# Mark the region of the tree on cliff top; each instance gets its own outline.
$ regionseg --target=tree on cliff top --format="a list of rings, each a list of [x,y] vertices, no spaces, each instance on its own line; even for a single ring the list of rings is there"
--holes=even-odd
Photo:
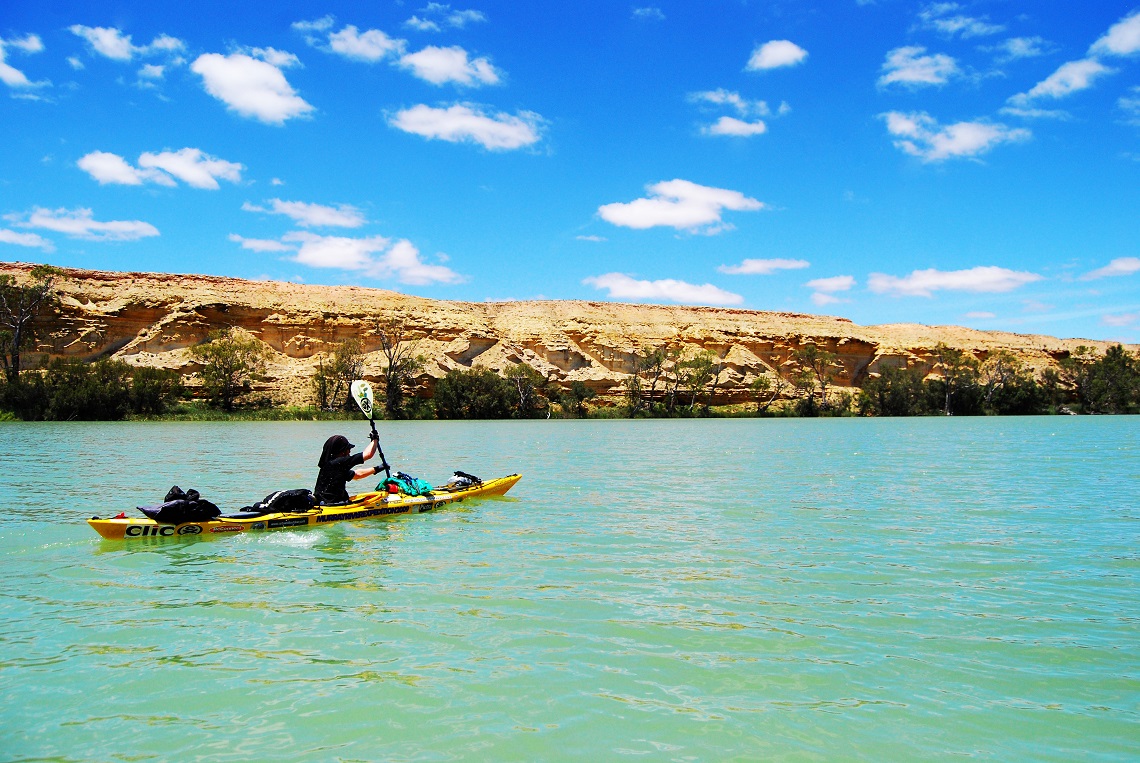
[[[400,419],[404,417],[404,408],[403,404],[407,388],[413,384],[418,374],[423,370],[426,360],[424,356],[417,353],[418,341],[409,341],[404,324],[401,320],[394,318],[377,324],[377,332],[386,364],[384,373],[385,395],[385,409],[387,417],[391,419]]]
[[[266,370],[268,349],[263,343],[252,337],[244,335],[231,327],[210,333],[204,343],[190,347],[189,352],[197,361],[203,364],[202,374],[204,391],[211,404],[232,411],[237,397],[251,389],[252,382],[260,378]]]
[[[31,283],[19,285],[11,275],[0,275],[0,357],[8,382],[18,382],[20,370],[20,357],[22,349],[33,340],[37,321],[43,314],[58,305],[58,297],[55,291],[56,282],[64,276],[60,269],[41,264],[30,271]]]

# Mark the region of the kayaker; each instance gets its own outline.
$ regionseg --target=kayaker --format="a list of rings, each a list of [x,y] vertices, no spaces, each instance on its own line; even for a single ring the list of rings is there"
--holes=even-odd
[[[363,453],[351,454],[352,450],[355,446],[343,435],[338,434],[328,438],[324,444],[318,464],[320,470],[314,490],[314,496],[320,504],[346,504],[350,499],[346,486],[348,482],[373,476],[381,472],[384,466],[364,467],[363,463],[373,457],[378,451],[378,436],[373,432],[369,434],[370,442]]]

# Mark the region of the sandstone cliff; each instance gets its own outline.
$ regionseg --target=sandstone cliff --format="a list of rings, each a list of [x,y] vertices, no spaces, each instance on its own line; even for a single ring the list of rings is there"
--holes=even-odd
[[[194,386],[197,367],[186,351],[214,329],[236,325],[266,343],[274,351],[263,390],[280,403],[302,405],[310,403],[309,381],[320,354],[347,337],[361,337],[367,352],[366,378],[378,379],[384,366],[375,329],[379,322],[397,318],[418,342],[417,352],[428,358],[420,393],[430,394],[432,381],[452,369],[477,365],[499,370],[524,361],[561,384],[582,380],[606,399],[617,400],[635,353],[668,342],[687,348],[711,350],[724,360],[725,372],[716,404],[749,400],[747,386],[760,373],[786,372],[792,352],[810,342],[838,355],[842,367],[836,386],[857,386],[885,363],[929,369],[933,347],[940,342],[968,351],[980,359],[995,351],[1009,350],[1037,369],[1048,367],[1082,343],[1103,351],[1111,343],[912,324],[860,326],[840,317],[716,308],[637,305],[603,302],[553,301],[470,303],[431,300],[379,289],[303,285],[205,276],[110,272],[68,269],[60,287],[62,310],[48,324],[29,359],[62,356],[90,359],[109,356],[134,364],[176,369]],[[32,266],[18,263],[0,263],[0,271],[24,279]]]

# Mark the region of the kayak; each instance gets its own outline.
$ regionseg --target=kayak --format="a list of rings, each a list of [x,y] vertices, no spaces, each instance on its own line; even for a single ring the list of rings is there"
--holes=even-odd
[[[105,518],[93,517],[86,522],[105,539],[120,540],[167,537],[196,537],[323,525],[329,523],[427,512],[443,505],[478,497],[503,495],[521,479],[521,475],[513,474],[508,476],[462,487],[441,487],[433,489],[429,495],[411,496],[398,493],[372,492],[355,495],[350,503],[331,506],[318,506],[309,511],[292,513],[268,513],[244,512],[219,516],[208,521],[173,524],[160,524],[149,518]]]

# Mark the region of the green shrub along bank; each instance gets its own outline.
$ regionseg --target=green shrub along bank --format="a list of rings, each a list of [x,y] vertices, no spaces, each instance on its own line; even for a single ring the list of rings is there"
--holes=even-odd
[[[0,389],[0,408],[23,420],[35,421],[44,420],[62,421],[75,420],[119,420],[132,416],[157,416],[166,413],[184,393],[179,374],[168,370],[134,366],[118,361],[103,359],[90,363],[73,359],[55,359],[41,372],[25,372],[15,380],[7,381]]]

